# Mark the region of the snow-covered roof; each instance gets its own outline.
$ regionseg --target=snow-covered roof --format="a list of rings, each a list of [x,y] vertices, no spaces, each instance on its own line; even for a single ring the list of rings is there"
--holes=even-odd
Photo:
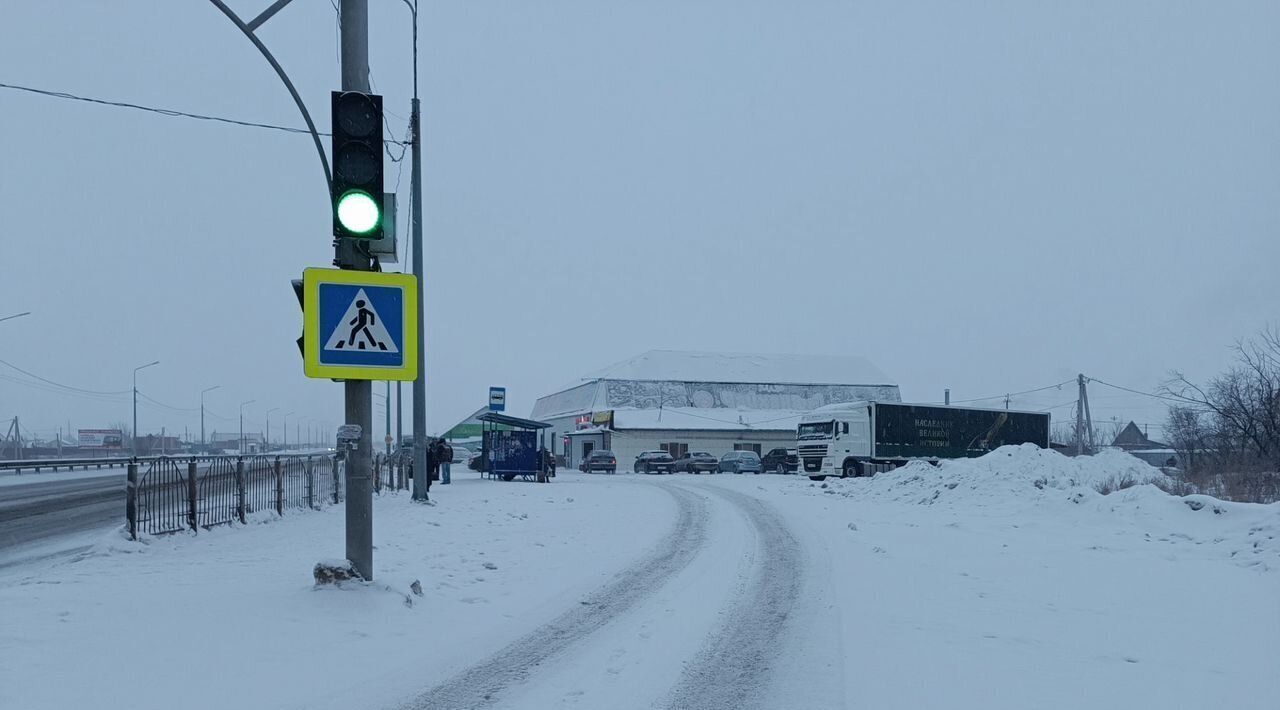
[[[601,379],[706,382],[801,384],[846,384],[875,385],[894,384],[890,378],[864,358],[856,356],[727,353],[652,350],[587,375],[584,380]]]
[[[613,428],[625,430],[722,430],[745,431],[755,430],[778,431],[795,430],[804,412],[792,410],[771,410],[683,407],[667,408],[625,408],[615,409],[613,415]]]

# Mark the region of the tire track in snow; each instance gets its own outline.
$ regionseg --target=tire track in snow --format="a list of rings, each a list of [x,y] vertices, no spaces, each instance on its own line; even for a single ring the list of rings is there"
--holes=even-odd
[[[402,706],[402,710],[455,710],[489,707],[500,701],[504,691],[527,680],[541,663],[564,651],[657,591],[674,575],[689,565],[706,543],[708,514],[705,498],[684,489],[663,486],[677,501],[677,521],[669,533],[641,560],[618,573],[614,580],[587,595],[577,606]]]
[[[704,488],[725,499],[745,514],[758,536],[757,560],[751,580],[726,614],[727,624],[712,635],[703,650],[688,664],[664,706],[673,710],[741,710],[763,706],[771,685],[774,661],[782,649],[783,636],[795,606],[800,599],[804,564],[800,545],[779,514],[763,500],[719,487]]]

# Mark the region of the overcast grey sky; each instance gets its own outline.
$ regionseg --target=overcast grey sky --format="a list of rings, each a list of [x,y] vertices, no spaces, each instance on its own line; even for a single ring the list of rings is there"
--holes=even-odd
[[[960,399],[1040,387],[1084,373],[1121,385],[1152,390],[1173,367],[1203,378],[1227,366],[1230,342],[1277,319],[1280,218],[1280,2],[989,3],[473,1],[423,4],[420,66],[425,116],[426,327],[430,429],[441,430],[482,404],[489,384],[507,385],[514,414],[563,382],[650,348],[864,355],[897,380],[908,400]],[[0,184],[5,222],[0,261],[0,316],[29,309],[34,315],[0,324],[0,358],[44,377],[88,390],[127,391],[133,366],[161,359],[141,376],[140,390],[175,407],[194,408],[205,386],[211,411],[233,420],[241,400],[256,431],[267,406],[337,423],[342,388],[304,378],[295,344],[302,322],[288,280],[331,259],[327,195],[309,138],[89,105],[0,90]],[[287,94],[257,52],[208,1],[5,3],[0,31],[0,82],[264,122],[302,125]],[[328,0],[296,0],[260,31],[326,129],[329,91],[338,86],[336,15]],[[0,419],[16,414],[36,433],[128,420],[129,401],[43,392],[0,364]],[[372,77],[397,134],[405,130],[411,86],[408,13],[400,0],[371,0]],[[1094,414],[1159,422],[1163,407],[1140,398],[1094,387]],[[140,430],[198,428],[198,414],[143,408]],[[1016,401],[1036,409],[1076,399],[1066,389]],[[231,6],[250,17],[269,2],[238,0]],[[233,430],[235,421],[210,419],[209,429]],[[388,164],[388,189],[395,187],[399,166]],[[399,194],[408,203],[407,161]]]

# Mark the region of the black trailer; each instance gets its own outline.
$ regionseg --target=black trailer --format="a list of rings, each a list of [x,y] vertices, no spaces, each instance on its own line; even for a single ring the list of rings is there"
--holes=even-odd
[[[878,402],[874,406],[872,415],[873,447],[870,458],[880,460],[964,458],[981,456],[1001,446],[1032,443],[1043,448],[1049,448],[1050,417],[1048,413]]]
[[[932,405],[864,401],[827,405],[803,416],[797,431],[797,447],[802,471],[816,481],[831,475],[846,476],[873,475],[912,460],[937,461],[941,459],[979,457],[1001,446],[1031,443],[1043,448],[1049,447],[1050,417],[1047,413]]]

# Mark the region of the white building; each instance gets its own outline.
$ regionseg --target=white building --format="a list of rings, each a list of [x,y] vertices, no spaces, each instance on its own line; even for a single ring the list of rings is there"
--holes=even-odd
[[[552,424],[550,440],[556,453],[564,456],[566,466],[576,467],[586,453],[600,448],[614,451],[620,470],[629,470],[640,451],[665,449],[677,457],[691,451],[704,451],[718,457],[731,450],[748,449],[763,453],[774,447],[794,447],[796,426],[802,413],[828,404],[860,400],[901,401],[897,385],[865,359],[854,356],[757,355],[653,350],[601,370],[537,400],[530,418]]]

